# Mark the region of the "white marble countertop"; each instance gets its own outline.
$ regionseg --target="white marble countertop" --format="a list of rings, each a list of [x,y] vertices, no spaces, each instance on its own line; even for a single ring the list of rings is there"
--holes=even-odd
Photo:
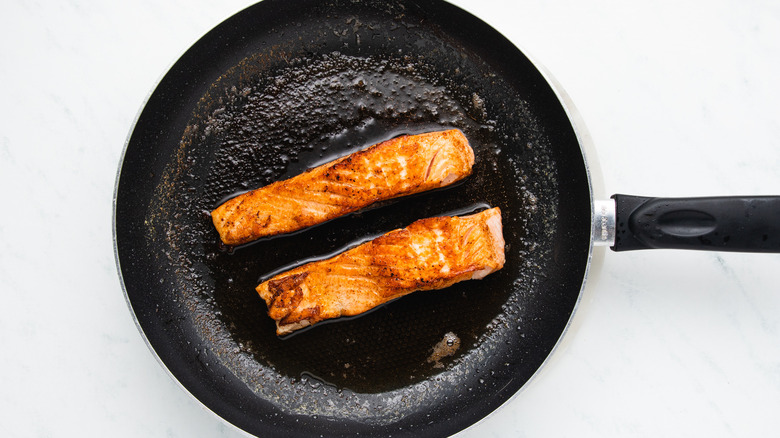
[[[244,0],[103,2],[99,1],[41,2],[5,1],[0,16],[0,237],[0,347],[0,435],[6,437],[59,437],[82,436],[142,437],[246,436],[205,409],[172,381],[147,348],[131,317],[117,276],[112,246],[112,199],[117,168],[128,132],[144,99],[172,62],[210,28],[251,3]],[[548,67],[574,100],[596,144],[606,192],[664,196],[780,194],[780,4],[769,0],[748,0],[625,2],[459,0],[457,4],[487,21]],[[600,247],[582,303],[563,344],[542,372],[508,404],[461,436],[594,436],[776,436],[780,421],[780,255],[653,251],[616,254]]]

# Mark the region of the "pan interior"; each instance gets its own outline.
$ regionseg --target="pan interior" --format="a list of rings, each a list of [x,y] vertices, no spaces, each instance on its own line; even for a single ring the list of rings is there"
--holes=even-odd
[[[117,190],[117,247],[129,300],[151,344],[175,376],[210,408],[247,431],[273,435],[288,430],[328,431],[419,432],[425,424],[441,433],[450,434],[484,416],[517,390],[536,370],[556,343],[576,302],[587,258],[589,201],[587,182],[576,140],[558,102],[526,59],[492,30],[456,9],[438,2],[393,2],[380,6],[351,2],[279,2],[267,0],[227,21],[196,44],[163,81],[140,117],[130,141]],[[328,255],[424,217],[469,213],[491,206],[501,206],[507,247],[506,267],[480,281],[467,281],[441,291],[417,292],[359,317],[319,325],[281,340],[254,287],[272,272]],[[462,129],[475,151],[474,175],[455,186],[389,202],[309,229],[231,249],[221,245],[208,213],[230,196],[288,177],[342,155],[392,137],[448,128]],[[450,340],[445,354],[433,354]],[[465,19],[474,31],[457,26]]]

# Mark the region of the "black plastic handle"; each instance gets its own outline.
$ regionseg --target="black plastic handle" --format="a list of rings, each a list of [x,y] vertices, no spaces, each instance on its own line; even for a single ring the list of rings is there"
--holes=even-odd
[[[652,198],[617,194],[611,197],[616,200],[616,239],[612,250],[619,251],[659,248],[746,252],[780,253],[780,196],[677,198]]]

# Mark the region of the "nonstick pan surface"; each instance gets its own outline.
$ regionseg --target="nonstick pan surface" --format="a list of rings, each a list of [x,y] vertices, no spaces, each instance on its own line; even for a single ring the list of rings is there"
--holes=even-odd
[[[535,373],[560,339],[579,297],[590,254],[591,188],[578,140],[559,100],[531,62],[495,30],[458,8],[439,1],[354,2],[350,1],[266,0],[226,20],[191,47],[161,80],[140,114],[126,147],[116,188],[115,211],[116,254],[129,305],[149,345],[170,373],[197,399],[227,421],[252,434],[264,436],[300,435],[445,436],[466,428],[499,407]],[[444,290],[414,293],[357,318],[322,324],[280,340],[254,287],[273,272],[328,255],[424,217],[469,213],[494,205],[502,208],[507,259],[506,267],[482,280],[463,282]],[[473,175],[455,186],[389,202],[310,229],[233,248],[221,246],[208,212],[232,195],[298,174],[308,168],[390,137],[456,127],[467,135],[477,156]],[[452,340],[447,357],[433,356],[434,347],[445,339]]]

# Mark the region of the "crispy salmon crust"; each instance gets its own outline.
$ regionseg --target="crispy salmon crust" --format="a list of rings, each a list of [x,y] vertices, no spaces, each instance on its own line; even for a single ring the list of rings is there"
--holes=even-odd
[[[232,198],[211,212],[213,223],[224,243],[230,245],[247,243],[262,237],[292,232],[356,211],[376,202],[421,192],[449,185],[471,174],[475,154],[464,136],[458,129],[397,137],[309,170],[292,178],[274,183]]]
[[[500,208],[492,208],[473,215],[458,217],[438,217],[419,220],[402,229],[397,229],[328,259],[309,263],[275,276],[257,286],[256,290],[268,307],[268,315],[277,322],[277,334],[282,335],[327,319],[360,314],[386,302],[415,291],[441,289],[463,280],[480,279],[504,266],[505,260],[501,215]]]

